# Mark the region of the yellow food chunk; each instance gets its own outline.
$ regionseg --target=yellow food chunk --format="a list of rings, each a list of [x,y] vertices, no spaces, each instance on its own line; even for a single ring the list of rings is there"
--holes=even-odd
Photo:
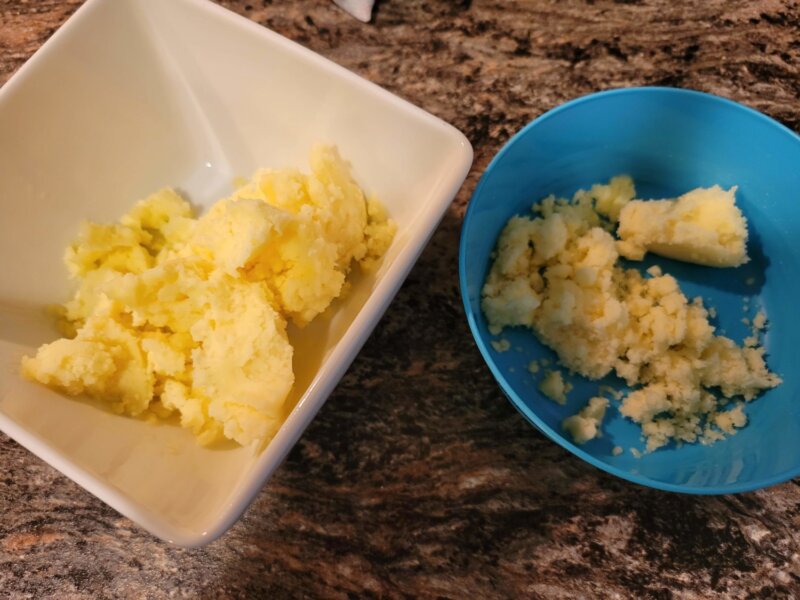
[[[546,373],[539,385],[539,390],[547,397],[557,403],[562,405],[566,404],[567,399],[566,395],[572,388],[571,384],[565,382],[560,371],[555,371],[551,370]]]
[[[99,270],[107,270],[125,273],[139,273],[154,265],[165,246],[179,242],[186,237],[186,230],[191,227],[191,206],[173,190],[163,189],[137,203],[131,211],[115,224],[101,224],[86,222],[82,226],[76,241],[67,248],[64,259],[72,277],[82,277]]]
[[[367,200],[334,147],[317,145],[311,151],[311,175],[294,170],[263,170],[230,197],[217,202],[203,217],[195,219],[190,205],[172,190],[162,190],[137,203],[117,224],[86,223],[64,256],[70,273],[80,281],[74,296],[59,310],[65,330],[74,335],[40,347],[35,356],[22,358],[22,372],[28,377],[71,395],[83,394],[108,402],[116,412],[162,418],[177,413],[183,426],[192,430],[202,444],[228,438],[244,445],[258,445],[272,438],[284,418],[284,402],[294,382],[293,351],[286,333],[287,319],[303,326],[323,311],[339,296],[354,261],[372,269],[390,244],[396,227],[376,199]]]
[[[733,409],[723,412],[717,413],[714,418],[714,424],[725,433],[734,433],[735,429],[743,427],[747,423],[747,418],[743,411],[743,405],[740,404]]]
[[[620,230],[626,222],[626,211],[643,203],[631,200],[635,193],[627,178],[615,179],[616,183],[577,192],[572,201],[548,197],[533,207],[533,216],[513,216],[500,234],[494,259],[482,291],[482,307],[491,332],[498,334],[507,326],[526,326],[558,354],[560,364],[593,380],[614,373],[635,389],[621,400],[620,412],[640,425],[650,451],[672,440],[709,442],[731,432],[720,408],[722,404],[709,389],[717,389],[725,399],[736,397],[751,400],[764,390],[778,385],[782,379],[767,369],[763,349],[750,339],[751,348],[738,346],[728,338],[715,335],[702,299],[688,300],[673,277],[656,268],[649,268],[646,277],[634,269],[623,269],[618,262],[621,243],[611,235],[609,222],[620,206]],[[662,205],[670,216],[690,214],[690,205],[699,208],[695,215],[704,215],[709,206],[721,206],[719,215],[687,219],[687,223],[716,223],[714,231],[735,231],[745,236],[733,244],[737,252],[744,252],[746,237],[745,223],[733,203],[733,193],[716,189],[696,191]],[[562,400],[554,370],[542,382],[547,397]],[[717,198],[708,204],[697,199],[708,197]],[[763,327],[767,318],[761,315],[757,324]],[[571,426],[585,423],[574,419]],[[717,263],[723,262],[721,249]]]
[[[663,256],[687,262],[716,267],[735,267],[747,262],[746,244],[747,238],[747,223],[735,202],[736,186],[726,191],[717,185],[707,189],[699,188],[691,191],[674,200],[635,200],[627,203],[620,213],[617,233],[620,239],[618,246],[621,255],[632,260],[641,260],[648,251]]]
[[[570,434],[576,444],[582,444],[598,436],[600,430],[599,427],[604,417],[609,403],[608,399],[601,397],[592,397],[589,402],[578,414],[568,417],[562,421],[562,428]]]
[[[312,148],[310,160],[312,170],[309,176],[294,170],[260,170],[252,182],[237,189],[231,198],[215,207],[221,216],[226,214],[226,221],[220,231],[210,232],[200,223],[200,236],[227,238],[230,232],[239,232],[252,226],[247,213],[253,210],[270,211],[281,218],[271,217],[266,220],[275,225],[272,230],[252,232],[249,245],[228,252],[229,268],[242,268],[250,281],[266,281],[280,305],[281,310],[302,327],[326,309],[332,300],[339,296],[352,261],[357,261],[367,270],[372,269],[391,243],[396,227],[377,200],[368,200],[352,178],[347,164],[333,147],[317,145]],[[258,209],[246,204],[254,202]]]
[[[615,176],[610,180],[608,184],[595,184],[586,192],[580,191],[575,195],[579,198],[585,196],[594,201],[596,212],[613,222],[618,222],[620,213],[627,203],[631,201],[635,196],[635,189],[633,181],[629,176]]]
[[[74,339],[60,339],[42,346],[34,358],[24,357],[22,365],[24,374],[70,395],[86,394],[93,397],[107,397],[115,411],[137,416],[146,410],[154,394],[155,378],[135,331],[130,326],[130,318],[122,306],[102,297],[93,312]]]
[[[491,342],[491,345],[496,352],[500,353],[508,351],[512,347],[509,341],[505,339],[500,340],[495,340]]]

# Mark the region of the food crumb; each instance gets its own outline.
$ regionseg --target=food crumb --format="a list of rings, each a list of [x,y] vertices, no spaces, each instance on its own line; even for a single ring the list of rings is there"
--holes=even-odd
[[[718,314],[716,308],[712,306],[707,309],[708,314],[710,318],[714,319],[717,318]]]
[[[745,283],[746,285],[751,286],[755,285],[755,278],[753,277],[748,277],[745,281]]]
[[[561,371],[551,370],[546,372],[545,376],[539,384],[539,390],[548,398],[561,405],[565,405],[567,400],[566,394],[572,389],[572,385],[564,381]]]
[[[741,321],[746,325],[751,324],[751,335],[744,339],[743,343],[745,347],[755,347],[759,344],[761,332],[765,329],[767,321],[766,313],[761,309],[754,317],[751,323],[746,318]]]
[[[502,339],[500,340],[492,341],[491,344],[495,351],[499,353],[505,352],[509,350],[511,346],[510,342],[506,339]]]
[[[562,429],[570,433],[573,440],[576,444],[582,444],[597,437],[600,433],[599,426],[604,416],[609,403],[608,399],[601,397],[594,397],[589,400],[587,405],[577,414],[565,418],[562,422]]]
[[[746,326],[749,326],[750,324],[750,320],[747,318],[745,317],[741,319],[742,324]]]
[[[639,450],[635,448],[630,448],[630,452],[636,459],[641,458],[642,454],[643,453]]]
[[[662,268],[657,265],[653,265],[653,266],[647,269],[647,274],[651,277],[660,277],[664,274],[661,270],[661,269]]]
[[[529,373],[530,371],[533,375],[534,374],[538,373],[540,369],[538,361],[534,360],[533,360],[529,363],[528,367]]]
[[[736,407],[728,411],[717,413],[713,419],[714,424],[724,432],[730,434],[734,433],[735,429],[743,427],[747,423],[747,418],[743,411],[743,406],[740,402]]]
[[[663,275],[661,268],[657,265],[653,265],[646,270],[647,273],[653,277],[659,277]]]
[[[624,451],[622,447],[618,446],[614,446],[612,450],[612,454],[613,456],[617,456],[621,455]]]

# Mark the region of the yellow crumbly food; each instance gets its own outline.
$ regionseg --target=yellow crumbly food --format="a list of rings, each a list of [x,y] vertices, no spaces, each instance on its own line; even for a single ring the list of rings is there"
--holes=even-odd
[[[593,380],[614,373],[636,388],[621,401],[619,411],[640,425],[650,451],[673,439],[687,442],[715,440],[718,433],[744,424],[738,412],[729,415],[725,399],[739,397],[750,400],[763,390],[782,382],[765,364],[763,347],[738,347],[732,340],[716,334],[700,297],[689,302],[673,277],[654,268],[645,276],[635,269],[623,269],[619,264],[618,240],[612,235],[616,213],[623,219],[635,193],[631,178],[617,177],[608,184],[577,192],[571,201],[550,196],[533,206],[534,216],[512,216],[498,239],[495,257],[482,292],[482,307],[493,334],[510,325],[531,327],[541,341],[556,351],[562,365]],[[682,238],[686,255],[699,256],[706,250],[691,251],[689,238]],[[721,401],[709,390],[718,389],[725,400]],[[738,222],[724,230],[736,230]],[[708,197],[690,193],[690,198]]]
[[[766,315],[763,310],[760,310],[754,317],[751,324],[749,320],[745,318],[742,319],[743,324],[747,325],[751,325],[751,335],[746,337],[743,342],[744,346],[753,347],[757,346],[760,340],[760,335],[766,327],[767,320]]]
[[[582,444],[598,436],[602,420],[609,405],[608,399],[601,397],[594,397],[589,400],[587,405],[577,414],[568,417],[562,421],[562,428],[570,434],[574,441],[578,444]]]
[[[371,270],[390,244],[396,228],[376,199],[367,199],[350,175],[349,169],[334,147],[318,145],[312,147],[310,175],[294,170],[263,170],[197,220],[190,205],[171,189],[162,190],[139,202],[116,224],[84,223],[77,239],[67,250],[64,258],[71,275],[80,281],[76,293],[62,308],[63,326],[67,337],[41,347],[34,357],[23,357],[22,370],[27,377],[71,395],[83,394],[109,402],[115,412],[163,417],[178,413],[182,425],[191,429],[203,444],[226,438],[247,446],[270,440],[282,422],[284,402],[293,384],[293,349],[285,331],[288,320],[302,326],[324,311],[341,292],[353,262]]]
[[[634,200],[626,203],[619,213],[618,248],[621,255],[631,260],[641,260],[648,251],[663,256],[687,262],[716,267],[736,267],[748,261],[746,249],[747,233],[746,221],[735,202],[736,186],[726,191],[718,186],[693,190],[673,200]]]
[[[496,352],[500,353],[508,351],[511,347],[510,341],[503,339],[500,340],[495,340],[491,342],[492,347]]]
[[[539,390],[547,397],[559,404],[565,405],[567,401],[567,394],[572,390],[572,385],[564,381],[561,371],[549,370],[539,384]]]

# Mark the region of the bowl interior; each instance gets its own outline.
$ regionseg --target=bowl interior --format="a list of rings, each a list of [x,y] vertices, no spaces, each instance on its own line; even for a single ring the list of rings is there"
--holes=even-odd
[[[89,0],[0,92],[0,352],[0,428],[152,532],[181,544],[194,545],[214,539],[236,518],[285,455],[335,385],[398,288],[467,172],[472,151],[461,133],[437,119],[276,34],[204,0]],[[259,456],[244,448],[209,449],[198,446],[187,431],[175,426],[157,426],[114,415],[82,401],[69,400],[19,378],[19,357],[57,336],[42,306],[66,300],[70,288],[61,255],[83,219],[112,221],[127,211],[134,201],[164,186],[178,187],[201,209],[231,190],[235,176],[248,176],[260,166],[307,168],[307,152],[316,140],[336,144],[364,189],[380,197],[399,226],[395,240],[376,275],[356,279],[347,297],[331,313],[303,330],[291,330],[296,381],[288,408],[295,407],[273,443]]]
[[[701,493],[722,493],[762,487],[800,474],[800,382],[797,377],[800,355],[793,346],[800,337],[800,321],[794,317],[793,301],[800,293],[800,245],[793,241],[800,231],[800,138],[768,117],[729,101],[692,91],[658,88],[609,91],[573,101],[535,120],[512,139],[489,166],[471,201],[462,232],[461,267],[462,292],[471,328],[486,361],[513,404],[536,426],[566,448],[599,467],[642,484],[673,490]],[[637,459],[627,449],[642,448],[639,428],[619,415],[613,402],[604,422],[605,435],[579,447],[561,435],[560,421],[580,409],[603,383],[620,387],[622,382],[614,377],[595,383],[573,374],[567,378],[575,385],[564,408],[540,395],[537,388],[538,379],[526,369],[530,360],[546,357],[554,361],[555,355],[537,341],[531,331],[521,328],[506,329],[499,337],[509,340],[512,349],[501,353],[494,350],[480,306],[480,293],[497,237],[510,215],[527,213],[531,204],[551,192],[564,196],[620,173],[633,176],[639,198],[673,197],[697,186],[739,186],[737,200],[749,222],[749,263],[736,269],[714,269],[653,257],[637,265],[641,270],[655,263],[677,278],[689,298],[699,295],[718,310],[716,326],[740,344],[748,332],[741,320],[763,307],[771,323],[765,340],[768,366],[783,377],[784,383],[746,406],[749,424],[736,435],[712,445],[672,445]],[[619,457],[611,453],[615,445],[626,449]]]

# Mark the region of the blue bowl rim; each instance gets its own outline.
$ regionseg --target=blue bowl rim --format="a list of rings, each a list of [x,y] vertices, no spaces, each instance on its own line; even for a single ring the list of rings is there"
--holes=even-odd
[[[800,145],[800,135],[772,118],[754,109],[729,99],[696,90],[658,86],[645,86],[612,89],[577,97],[545,112],[531,121],[510,138],[488,164],[471,197],[462,223],[459,247],[459,281],[462,301],[473,338],[485,362],[504,393],[514,407],[533,425],[548,437],[570,452],[597,468],[635,484],[670,492],[700,495],[715,495],[748,492],[778,484],[800,475],[800,465],[764,480],[709,487],[671,484],[648,478],[614,466],[596,458],[579,447],[551,428],[532,411],[526,405],[505,378],[493,359],[486,343],[479,333],[473,313],[480,310],[479,306],[473,309],[467,294],[465,261],[466,249],[466,238],[465,231],[474,213],[474,201],[481,193],[489,175],[510,148],[532,128],[562,112],[572,109],[580,105],[613,96],[631,94],[667,94],[696,97],[740,110],[789,136]]]

